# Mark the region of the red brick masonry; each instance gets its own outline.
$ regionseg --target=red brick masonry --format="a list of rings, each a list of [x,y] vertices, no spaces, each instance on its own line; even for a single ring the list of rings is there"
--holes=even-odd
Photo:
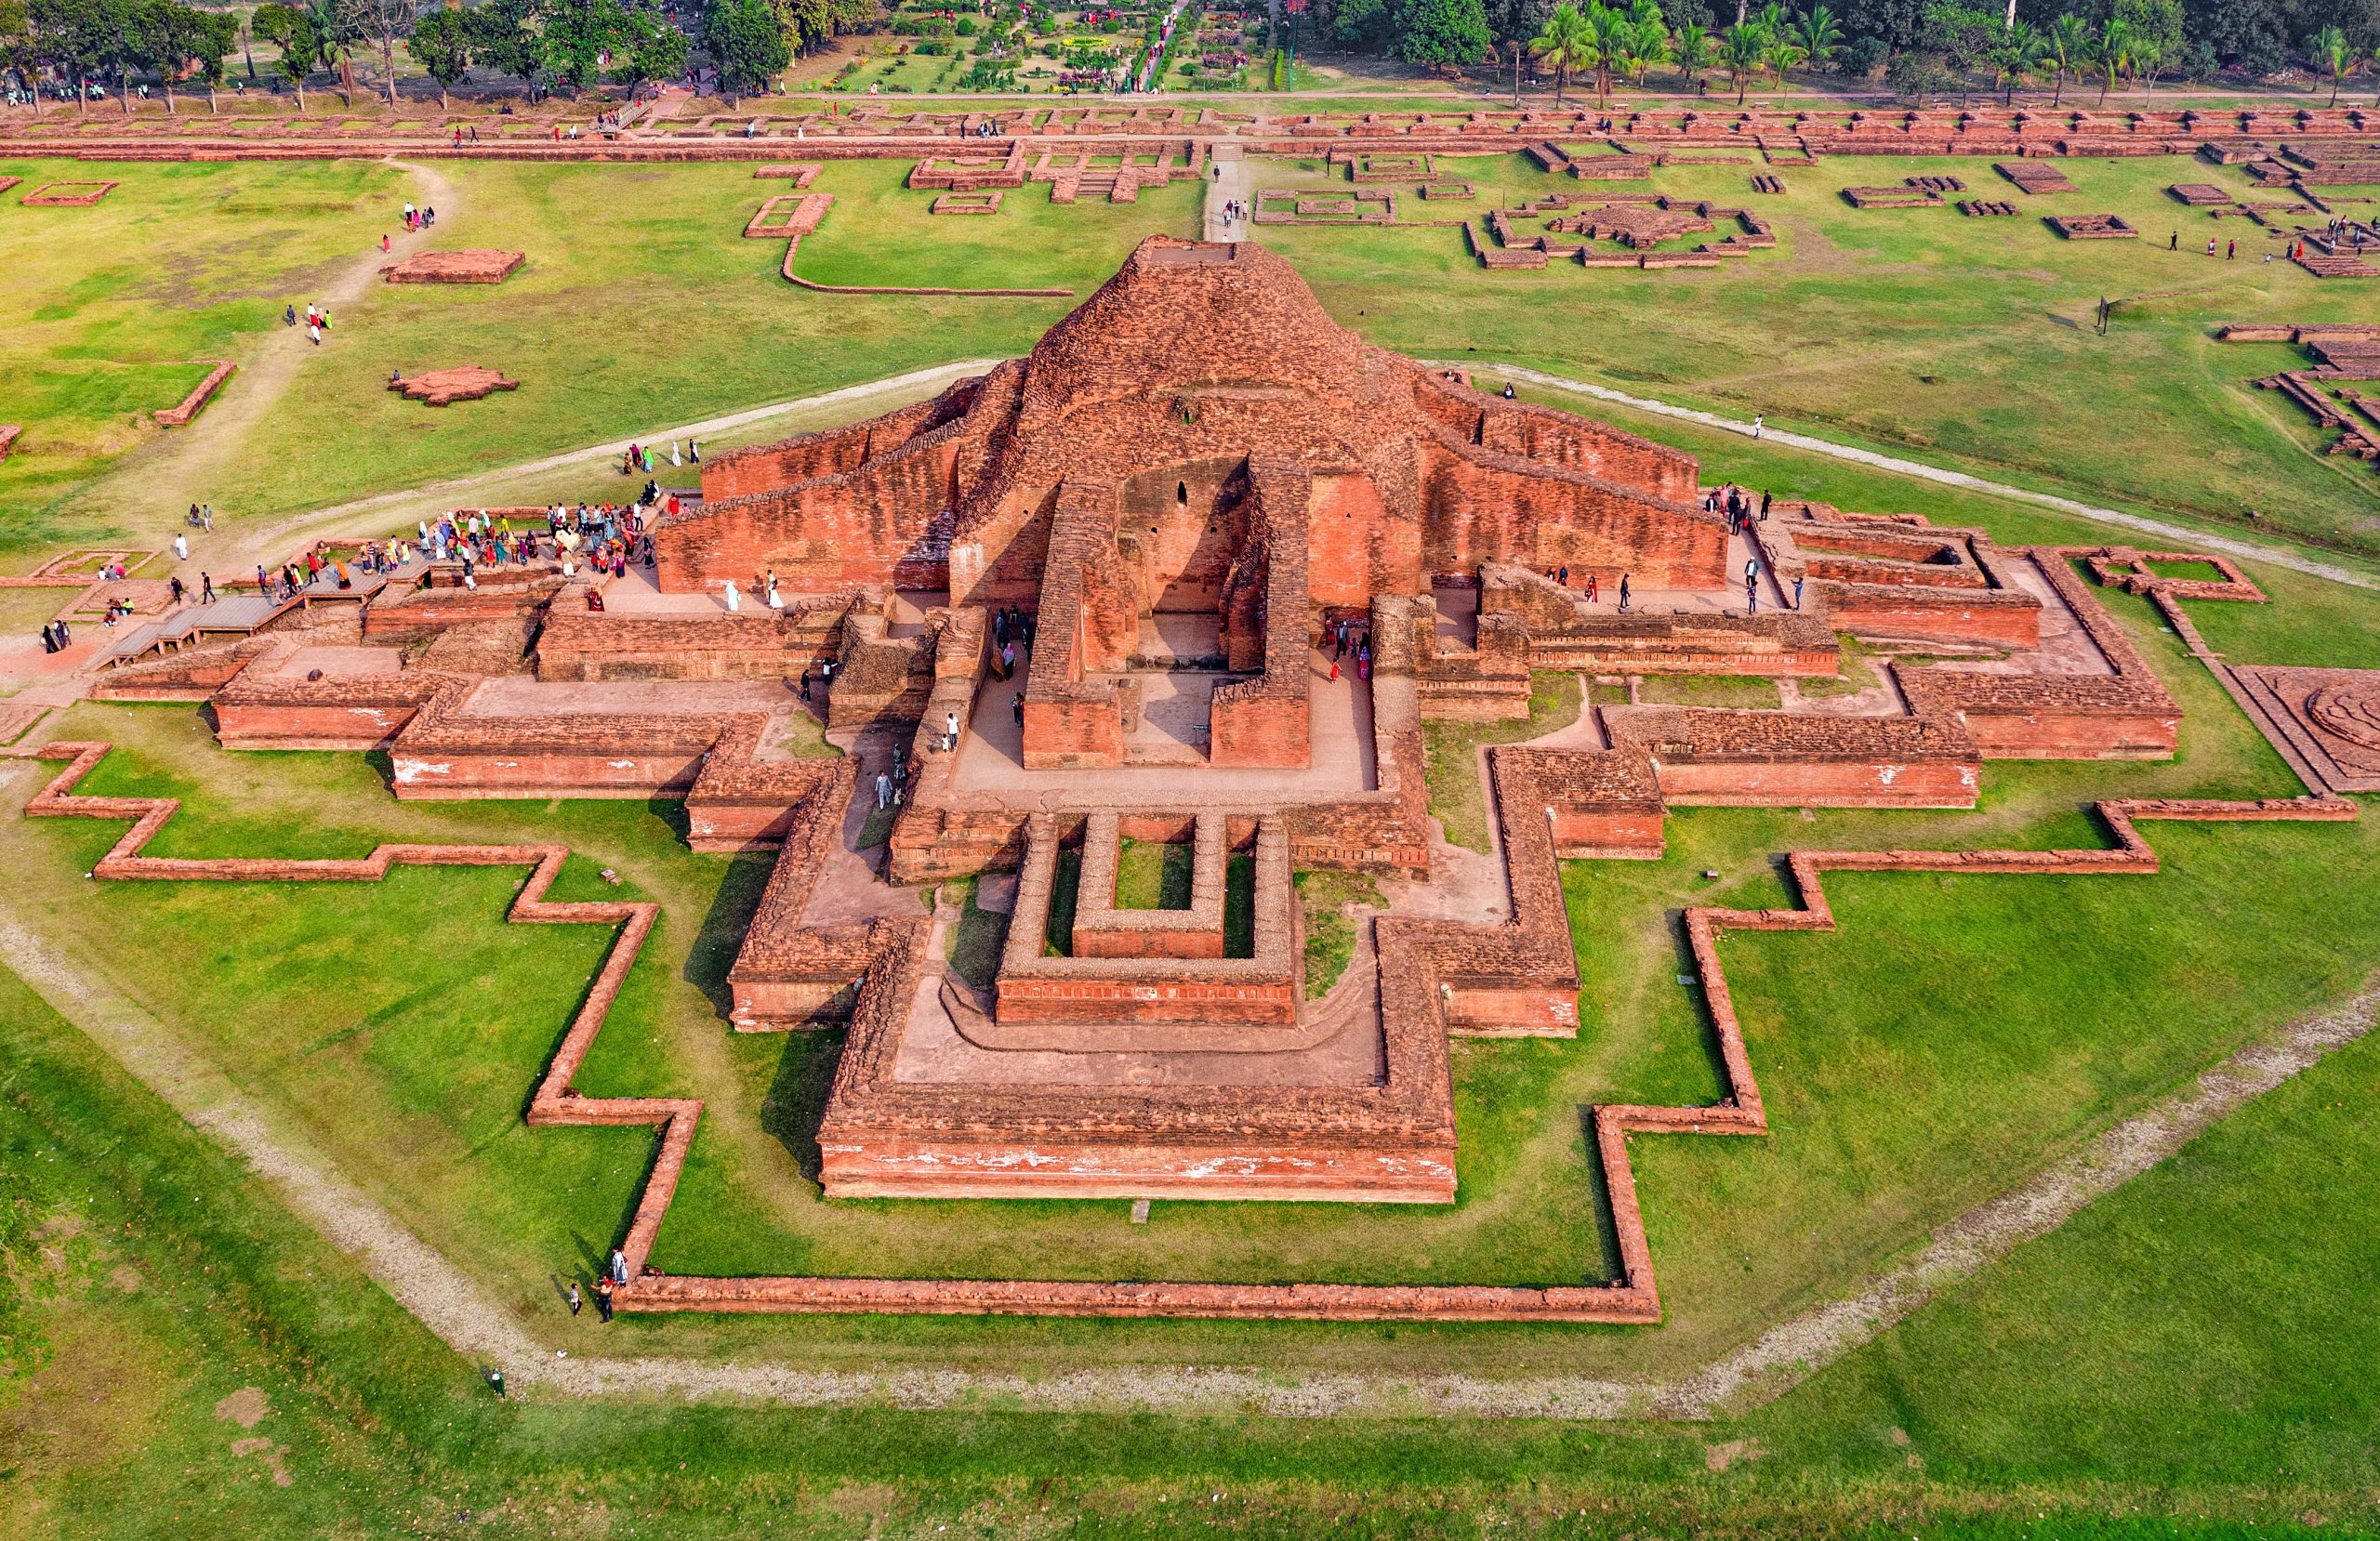
[[[229,361],[218,361],[208,374],[174,408],[154,410],[152,416],[160,427],[184,427],[197,415],[235,371],[236,364]]]

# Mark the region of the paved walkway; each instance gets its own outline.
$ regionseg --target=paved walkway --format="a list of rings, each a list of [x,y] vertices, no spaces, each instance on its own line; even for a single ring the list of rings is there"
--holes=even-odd
[[[2224,535],[1986,479],[1768,426],[1757,435],[1762,440],[1945,485],[1954,486],[2035,505],[2157,537],[2187,548],[2215,550],[2366,589],[2380,590],[2380,579],[2285,548]],[[1469,369],[1481,377],[1508,378],[1578,393],[1656,415],[1751,437],[1754,436],[1753,425],[1716,414],[1633,395],[1607,387],[1524,368],[1483,365],[1477,361],[1424,361],[1434,367]]]
[[[1251,222],[1247,217],[1232,215],[1229,207],[1236,202],[1252,208],[1254,187],[1238,145],[1219,145],[1214,148],[1205,206],[1205,239],[1213,243],[1247,240],[1251,232]]]

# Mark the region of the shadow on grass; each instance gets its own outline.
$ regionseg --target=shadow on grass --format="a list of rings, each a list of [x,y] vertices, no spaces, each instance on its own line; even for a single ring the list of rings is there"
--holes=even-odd
[[[841,1032],[796,1031],[788,1034],[787,1045],[760,1109],[761,1128],[787,1149],[803,1178],[815,1184],[821,1180],[822,1160],[818,1134],[844,1041]]]
[[[1585,1164],[1601,1262],[1599,1272],[1582,1282],[1591,1284],[1607,1284],[1620,1283],[1622,1257],[1609,1188],[1602,1164],[1594,1126],[1594,1111],[1593,1105],[1582,1105],[1578,1109],[1585,1149]]]
[[[774,866],[774,857],[762,854],[732,861],[694,938],[681,970],[681,977],[705,994],[722,1021],[728,1017],[734,1001],[726,978],[759,905]]]
[[[1695,1034],[1695,1046],[1703,1058],[1711,1084],[1724,1096],[1730,1083],[1707,992],[1699,983],[1693,987],[1696,1018],[1700,1029]],[[1677,976],[1699,978],[1682,907],[1664,911],[1665,927],[1673,944]]]

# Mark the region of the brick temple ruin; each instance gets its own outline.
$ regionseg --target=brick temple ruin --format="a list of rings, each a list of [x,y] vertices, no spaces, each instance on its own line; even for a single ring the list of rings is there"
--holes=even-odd
[[[1558,1288],[674,1277],[646,1267],[704,1106],[692,1099],[585,1099],[572,1086],[653,907],[547,904],[555,848],[405,848],[282,876],[377,878],[392,861],[536,863],[515,918],[598,920],[626,928],[529,1107],[530,1123],[655,1125],[661,1151],[627,1234],[627,1311],[941,1311],[1646,1322],[1660,1314],[1627,1152],[1633,1131],[1763,1133],[1767,1125],[1712,941],[1722,927],[1825,929],[1824,868],[2152,872],[2135,820],[2352,818],[2337,796],[2380,771],[2380,673],[2225,670],[2173,600],[2264,599],[2234,566],[2188,554],[1999,547],[1981,532],[1788,501],[1740,522],[1713,510],[1696,459],[1585,417],[1523,404],[1367,344],[1332,322],[1290,267],[1257,247],[1154,238],[1026,356],[882,418],[708,457],[642,573],[428,570],[339,597],[361,612],[335,646],[271,631],[121,665],[94,694],[208,701],[226,747],[383,750],[399,798],[613,797],[680,799],[696,850],[776,853],[727,981],[735,1032],[841,1028],[847,1035],[817,1137],[829,1197],[1157,1197],[1452,1203],[1461,1179],[1449,1040],[1577,1034],[1580,978],[1557,862],[1658,858],[1672,806],[1974,808],[1987,760],[2166,758],[2176,750],[2181,709],[2093,590],[2093,580],[2149,593],[2307,783],[2309,797],[2267,803],[2107,803],[2108,850],[1796,852],[1800,910],[1686,912],[1725,1073],[1715,1106],[1595,1108],[1591,1140],[1620,1238],[1618,1281]],[[1603,683],[1573,724],[1480,757],[1493,856],[1448,846],[1424,791],[1424,723],[1525,718],[1547,673]],[[181,863],[140,854],[171,804],[71,795],[105,746],[52,743],[36,752],[74,760],[32,811],[137,819],[100,877],[274,876],[274,863]],[[1353,960],[1309,990],[1300,872],[1370,874],[1386,902],[1358,912]],[[1642,684],[1676,675],[1765,678],[1779,705],[1756,710],[1649,704]],[[1173,908],[1132,908],[1118,876],[1133,850],[1178,849],[1188,891]],[[1006,924],[976,978],[951,960],[962,927]],[[787,747],[807,715],[847,753],[806,758]],[[2160,575],[2175,561],[2209,561],[2205,578]],[[929,886],[974,879],[963,906]],[[782,606],[752,604],[773,573]],[[879,773],[902,795],[878,813]]]

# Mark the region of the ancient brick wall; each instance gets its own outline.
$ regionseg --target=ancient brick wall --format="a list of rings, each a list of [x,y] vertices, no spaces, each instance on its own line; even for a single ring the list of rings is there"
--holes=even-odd
[[[794,678],[840,654],[843,618],[856,597],[849,593],[797,599],[780,615],[757,603],[749,612],[708,615],[638,615],[555,608],[548,615],[536,639],[536,669],[541,679],[589,681],[610,679],[768,680]]]
[[[1313,478],[1294,464],[1259,459],[1248,466],[1250,548],[1244,568],[1247,607],[1236,634],[1261,643],[1261,676],[1217,687],[1210,703],[1210,762],[1218,766],[1307,767],[1311,760],[1309,639],[1311,588],[1308,526]],[[1234,612],[1226,606],[1227,646]]]
[[[1431,572],[1443,574],[1466,573],[1484,562],[1513,562],[1539,570],[1567,565],[1576,578],[1596,573],[1608,586],[1630,574],[1638,586],[1709,589],[1725,586],[1727,579],[1726,531],[1720,518],[1579,472],[1553,469],[1480,448],[1461,454],[1442,441],[1421,446],[1423,496],[1439,514],[1425,535],[1422,559]]]
[[[1669,803],[1726,806],[1973,807],[1979,780],[1980,746],[1952,715],[1867,718],[1646,705],[1606,709],[1602,713],[1614,746],[1649,756],[1662,794]]]

